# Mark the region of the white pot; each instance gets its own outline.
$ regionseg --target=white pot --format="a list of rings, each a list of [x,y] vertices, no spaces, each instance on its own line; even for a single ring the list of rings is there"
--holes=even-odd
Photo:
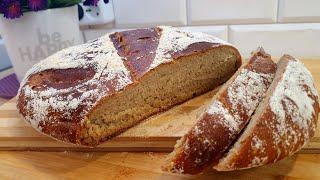
[[[82,35],[79,29],[78,11],[76,6],[71,6],[71,7],[51,9],[35,12],[28,12],[18,19],[6,19],[2,17],[0,19],[0,29],[2,37],[4,41],[15,72],[19,80],[23,80],[22,79],[29,68],[36,63],[61,49],[78,44],[83,43]]]

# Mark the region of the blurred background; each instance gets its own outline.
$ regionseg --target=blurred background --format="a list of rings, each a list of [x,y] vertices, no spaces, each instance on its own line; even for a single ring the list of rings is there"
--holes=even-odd
[[[156,25],[169,25],[182,27],[211,34],[228,41],[240,49],[242,55],[247,57],[254,48],[261,45],[275,57],[279,57],[284,53],[288,53],[301,58],[315,58],[320,57],[320,0],[314,0],[222,0],[152,0],[114,0],[114,5],[115,23],[100,29],[83,31],[85,39],[89,40],[99,36],[106,32],[121,29],[155,26]]]
[[[126,0],[97,0],[91,2],[99,2],[90,6],[84,6],[84,2],[79,3],[77,10],[78,16],[80,20],[75,23],[78,28],[71,28],[71,32],[80,30],[79,44],[96,38],[108,32],[125,30],[135,28],[151,27],[158,25],[168,25],[175,26],[195,31],[200,31],[214,35],[235,45],[240,51],[243,57],[248,57],[251,51],[258,46],[263,46],[266,51],[276,58],[281,56],[285,53],[295,56],[302,59],[320,59],[320,0],[222,0]],[[12,55],[8,54],[5,47],[6,39],[3,33],[4,41],[0,38],[0,79],[6,77],[14,72],[12,68]],[[9,22],[15,21],[25,21],[31,12],[26,12],[19,20],[14,19]],[[62,27],[67,25],[65,23],[50,21],[57,27]],[[41,33],[45,32],[46,28],[40,32]],[[62,32],[62,38],[65,33]]]

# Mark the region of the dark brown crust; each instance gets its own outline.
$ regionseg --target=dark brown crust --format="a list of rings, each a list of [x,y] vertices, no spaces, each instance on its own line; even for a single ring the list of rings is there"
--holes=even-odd
[[[76,144],[81,144],[80,134],[82,129],[81,125],[81,121],[89,110],[90,106],[87,106],[87,103],[97,101],[96,97],[92,97],[87,99],[80,105],[74,110],[70,112],[70,116],[64,116],[65,112],[49,109],[49,112],[47,116],[48,120],[39,122],[39,127],[41,127],[41,132],[47,135],[49,135],[59,140]],[[28,84],[36,84],[33,82],[42,82],[34,86],[34,89],[41,91],[42,88],[47,87],[46,83],[50,84],[55,82],[54,78],[50,75],[58,72],[54,70],[47,70],[49,71],[40,72],[44,74],[39,79],[39,73],[32,75],[27,83]],[[24,95],[24,90],[22,90],[18,98],[17,106],[19,111],[24,117],[33,115],[33,109],[27,109],[26,104],[30,99]],[[103,79],[101,79],[101,93],[105,93],[104,90],[108,88],[108,93],[112,94],[116,93],[114,87],[112,86],[117,80],[115,79],[111,81],[106,81]],[[67,97],[71,95],[74,99],[78,97],[82,94],[77,89],[73,89],[66,94],[60,94],[60,98],[64,100],[64,101],[68,101]],[[78,76],[79,81],[84,78],[79,75],[85,74],[86,69],[82,69],[82,71],[72,71],[75,72],[81,72],[78,74],[66,74],[64,79],[76,79],[72,76]],[[79,87],[84,91],[88,91],[97,88],[96,84]],[[58,88],[69,86],[67,81],[63,83],[59,81],[54,86]],[[46,80],[41,80],[41,78],[45,78],[47,74],[49,75]],[[44,101],[49,99],[49,97],[43,99]],[[74,84],[75,80],[70,84]],[[35,77],[37,78],[35,81]]]
[[[29,84],[33,90],[38,91],[44,90],[48,87],[51,87],[57,89],[64,89],[68,88],[73,87],[86,81],[90,79],[94,76],[95,72],[93,68],[89,67],[90,68],[78,69],[67,69],[47,70],[30,76],[29,80]]]
[[[151,71],[146,71],[155,56],[149,55],[154,52],[161,32],[158,28],[153,28],[151,29],[140,29],[122,32],[120,33],[115,33],[110,36],[117,50],[119,55],[127,59],[125,63],[129,71],[130,71],[133,83],[124,88],[131,88],[140,81],[140,79],[147,75]],[[88,80],[93,76],[93,69],[90,66],[86,69],[48,70],[30,75],[23,86],[18,98],[17,106],[20,113],[25,117],[33,115],[33,109],[27,109],[26,104],[29,99],[25,95],[23,89],[24,86],[29,85],[34,86],[34,90],[41,91],[48,87],[53,87],[59,89],[70,87]],[[90,113],[92,109],[98,107],[99,103],[95,97],[90,98],[85,101],[96,103],[95,107],[87,106],[85,102],[73,111],[69,117],[64,116],[65,112],[53,111],[49,110],[48,119],[39,123],[42,132],[55,138],[66,142],[70,142],[76,144],[83,144],[80,138],[80,133],[82,129],[81,121]],[[237,62],[235,70],[241,65],[241,58],[238,50],[231,46],[219,44],[201,45],[195,45],[198,43],[195,43],[182,52],[176,52],[175,56],[173,61],[165,64],[161,64],[160,66],[172,63],[181,59],[184,57],[198,54],[215,48],[226,47],[233,49],[237,57]],[[82,93],[94,89],[98,89],[98,93],[107,94],[106,98],[123,91],[116,92],[113,84],[119,80],[117,78],[107,81],[105,77],[101,77],[99,87],[95,84],[81,87]],[[60,94],[61,98],[67,101],[67,97],[71,94],[75,98],[80,95],[78,91],[72,91],[67,94]],[[138,56],[142,56],[141,63],[136,61]],[[91,46],[98,46],[97,41],[93,41]],[[90,61],[90,57],[82,56]],[[97,144],[86,144],[85,145],[93,146]],[[139,38],[141,42],[136,42]],[[89,54],[95,52],[87,52]],[[156,68],[151,70],[156,70]]]
[[[156,50],[158,46],[159,40],[162,31],[158,28],[151,28],[149,29],[140,29],[133,31],[129,31],[117,32],[110,35],[111,40],[113,41],[114,45],[117,50],[119,55],[125,59],[126,66],[130,71],[135,79],[138,79],[144,75],[149,69],[151,65],[156,54]]]
[[[262,59],[271,59],[271,56],[264,51],[263,48],[259,47],[254,53],[253,51],[252,58],[250,58],[248,66],[248,70],[256,72],[265,73],[275,72],[276,70],[276,66],[272,65],[270,65],[274,63],[271,61],[265,61]],[[257,60],[257,58],[261,59],[263,60]]]
[[[313,108],[315,113],[310,122],[308,129],[308,137],[304,134],[302,129],[296,124],[292,120],[288,110],[284,106],[286,115],[285,120],[286,128],[293,128],[290,132],[291,134],[286,137],[282,137],[278,146],[273,138],[274,133],[278,134],[276,126],[277,122],[277,117],[272,111],[269,105],[269,101],[277,85],[282,79],[289,61],[297,61],[289,55],[284,55],[277,64],[277,71],[274,80],[267,93],[267,97],[261,103],[257,114],[253,116],[252,121],[258,121],[250,132],[245,131],[244,133],[251,133],[244,139],[238,139],[241,143],[241,147],[237,148],[237,154],[226,162],[223,161],[214,168],[220,171],[228,171],[240,169],[244,169],[276,162],[286,157],[291,155],[300,149],[305,144],[307,140],[314,136],[316,124],[317,124],[319,109],[319,103],[317,97],[310,94],[309,95],[315,102]],[[257,138],[262,142],[259,146],[260,149],[253,148],[252,145],[255,141],[252,139]],[[261,164],[252,165],[253,159],[265,159]],[[310,87],[305,86],[306,93],[308,92]],[[295,142],[293,137],[298,137]],[[287,139],[288,143],[284,143]]]
[[[216,164],[222,156],[224,152],[238,136],[250,118],[247,114],[248,109],[241,105],[236,109],[232,109],[232,105],[228,96],[228,87],[236,78],[240,74],[241,68],[221,89],[216,96],[216,99],[212,102],[221,102],[226,109],[230,112],[237,111],[237,115],[241,116],[241,123],[237,132],[232,132],[220,123],[222,116],[217,114],[208,114],[206,111],[201,118],[197,122],[195,126],[182,138],[180,146],[175,150],[174,155],[170,157],[164,166],[163,169],[167,171],[184,173],[189,174],[196,174],[202,172],[207,167],[212,164]],[[276,69],[276,64],[271,60],[270,56],[266,54],[261,50],[259,50],[252,56],[247,64],[243,68],[254,72],[261,73],[274,74]],[[269,86],[271,82],[267,81],[267,80],[263,82],[265,86]],[[251,99],[255,97],[247,97]],[[262,65],[266,68],[261,68]]]
[[[215,46],[219,46],[219,44],[215,43],[203,42],[199,42],[201,43],[197,43],[189,45],[188,48],[182,51],[174,52],[170,52],[172,56],[172,58],[176,59],[182,56],[186,56],[199,52],[203,52],[210,49]]]

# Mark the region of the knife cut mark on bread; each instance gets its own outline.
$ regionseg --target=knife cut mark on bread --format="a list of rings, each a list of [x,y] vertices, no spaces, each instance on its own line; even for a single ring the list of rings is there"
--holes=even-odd
[[[264,52],[262,48],[259,48],[250,59],[247,64],[237,71],[231,79],[222,87],[214,98],[212,102],[202,116],[198,119],[196,123],[187,134],[182,137],[177,143],[173,152],[168,157],[163,168],[166,171],[181,173],[194,174],[201,172],[207,167],[212,164],[217,163],[227,149],[237,138],[242,129],[243,129],[260,102],[263,98],[273,79],[276,68],[276,64],[272,61],[270,56]]]
[[[260,104],[243,133],[226,154],[214,168],[220,171],[227,171],[250,168],[276,162],[284,158],[293,154],[302,148],[310,139],[314,135],[318,117],[319,107],[318,92],[314,85],[311,73],[306,68],[300,61],[288,55],[284,55],[277,64],[277,71],[274,79],[266,95],[266,97]]]

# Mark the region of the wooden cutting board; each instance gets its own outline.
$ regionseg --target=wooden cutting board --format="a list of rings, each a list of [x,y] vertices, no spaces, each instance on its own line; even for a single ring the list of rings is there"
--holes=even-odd
[[[104,143],[95,148],[82,147],[59,142],[38,132],[35,130],[22,120],[18,113],[15,104],[17,99],[13,99],[0,107],[0,150],[14,150],[49,151],[134,151],[171,151],[176,141],[191,128],[195,121],[210,101],[211,97],[216,93],[217,89],[212,91],[173,108],[168,111],[152,117],[111,140]],[[318,128],[315,136],[307,146],[303,148],[302,153],[320,153],[320,128]],[[304,62],[313,75],[315,83],[319,91],[320,83],[320,61],[311,61],[313,60]]]

